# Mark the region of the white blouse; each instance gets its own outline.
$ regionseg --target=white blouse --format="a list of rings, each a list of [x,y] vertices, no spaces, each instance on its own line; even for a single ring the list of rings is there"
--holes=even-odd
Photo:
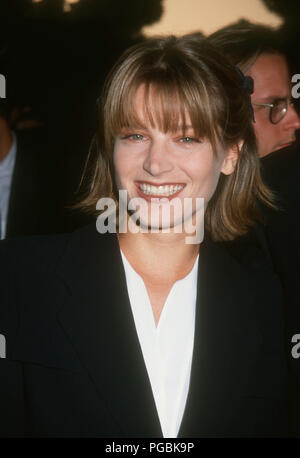
[[[190,273],[184,278],[174,283],[165,302],[157,327],[156,326],[150,300],[143,279],[131,266],[121,251],[125,272],[129,297],[135,324],[145,363],[150,381],[155,402],[164,438],[176,438],[180,427],[186,403],[189,387],[194,340],[195,317],[197,289],[198,257]]]

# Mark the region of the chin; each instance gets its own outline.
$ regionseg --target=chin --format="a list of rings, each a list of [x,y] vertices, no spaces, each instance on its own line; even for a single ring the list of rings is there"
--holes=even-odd
[[[171,231],[173,232],[175,228],[178,228],[178,232],[183,232],[184,217],[181,211],[179,215],[177,214],[173,215],[168,213],[164,213],[160,210],[157,214],[153,214],[149,208],[148,210],[148,214],[139,213],[139,226],[142,232],[154,232],[152,233],[162,232],[167,233]]]

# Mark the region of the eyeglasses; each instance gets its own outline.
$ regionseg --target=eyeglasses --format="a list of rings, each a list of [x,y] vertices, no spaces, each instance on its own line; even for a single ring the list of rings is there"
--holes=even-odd
[[[265,107],[270,109],[270,113],[269,117],[270,121],[272,124],[276,124],[280,122],[285,116],[287,112],[288,108],[289,105],[293,106],[294,104],[293,100],[292,100],[288,98],[281,98],[283,99],[278,99],[276,100],[272,103],[258,103],[252,102],[252,105]]]

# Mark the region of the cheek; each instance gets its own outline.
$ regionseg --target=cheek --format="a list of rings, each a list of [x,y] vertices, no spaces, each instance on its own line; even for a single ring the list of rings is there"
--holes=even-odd
[[[257,122],[256,125],[254,123],[254,130],[257,140],[260,145],[266,145],[274,142],[274,141],[278,136],[278,129],[279,128],[274,125],[273,125],[268,121],[266,122]]]
[[[266,113],[262,113],[258,112],[260,113],[255,113],[255,121],[256,121],[253,125],[254,130],[257,137],[259,141],[264,141],[265,137],[268,136],[276,136],[277,131],[278,129],[277,125],[272,124],[269,119],[269,115],[268,117]]]
[[[198,194],[200,193],[199,197],[203,197],[210,198],[213,193],[214,192],[218,182],[222,165],[222,161],[209,158],[211,159],[204,161],[196,167],[193,167],[189,168],[189,174],[192,179],[194,188]]]
[[[115,147],[113,155],[113,160],[115,173],[115,177],[117,185],[118,185],[124,181],[128,175],[130,170],[132,166],[130,159],[124,153],[121,148]]]
[[[261,120],[256,117],[256,121],[253,126],[255,134],[258,139],[260,138],[262,133],[269,128],[268,127],[266,120]]]

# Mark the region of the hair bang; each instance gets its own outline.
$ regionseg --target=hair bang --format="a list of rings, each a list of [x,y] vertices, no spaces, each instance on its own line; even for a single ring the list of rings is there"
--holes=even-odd
[[[123,129],[130,128],[146,128],[147,125],[158,129],[163,132],[176,132],[180,131],[184,134],[188,129],[192,128],[196,136],[200,138],[208,138],[214,146],[216,133],[214,129],[215,125],[212,114],[207,94],[199,94],[199,88],[187,83],[186,81],[175,81],[167,77],[153,78],[153,74],[151,80],[143,79],[137,79],[134,83],[127,86],[118,101],[112,114],[111,123],[111,130],[113,135],[119,134]],[[136,96],[138,89],[144,85],[144,94],[143,109],[142,113],[138,113],[136,107]]]

